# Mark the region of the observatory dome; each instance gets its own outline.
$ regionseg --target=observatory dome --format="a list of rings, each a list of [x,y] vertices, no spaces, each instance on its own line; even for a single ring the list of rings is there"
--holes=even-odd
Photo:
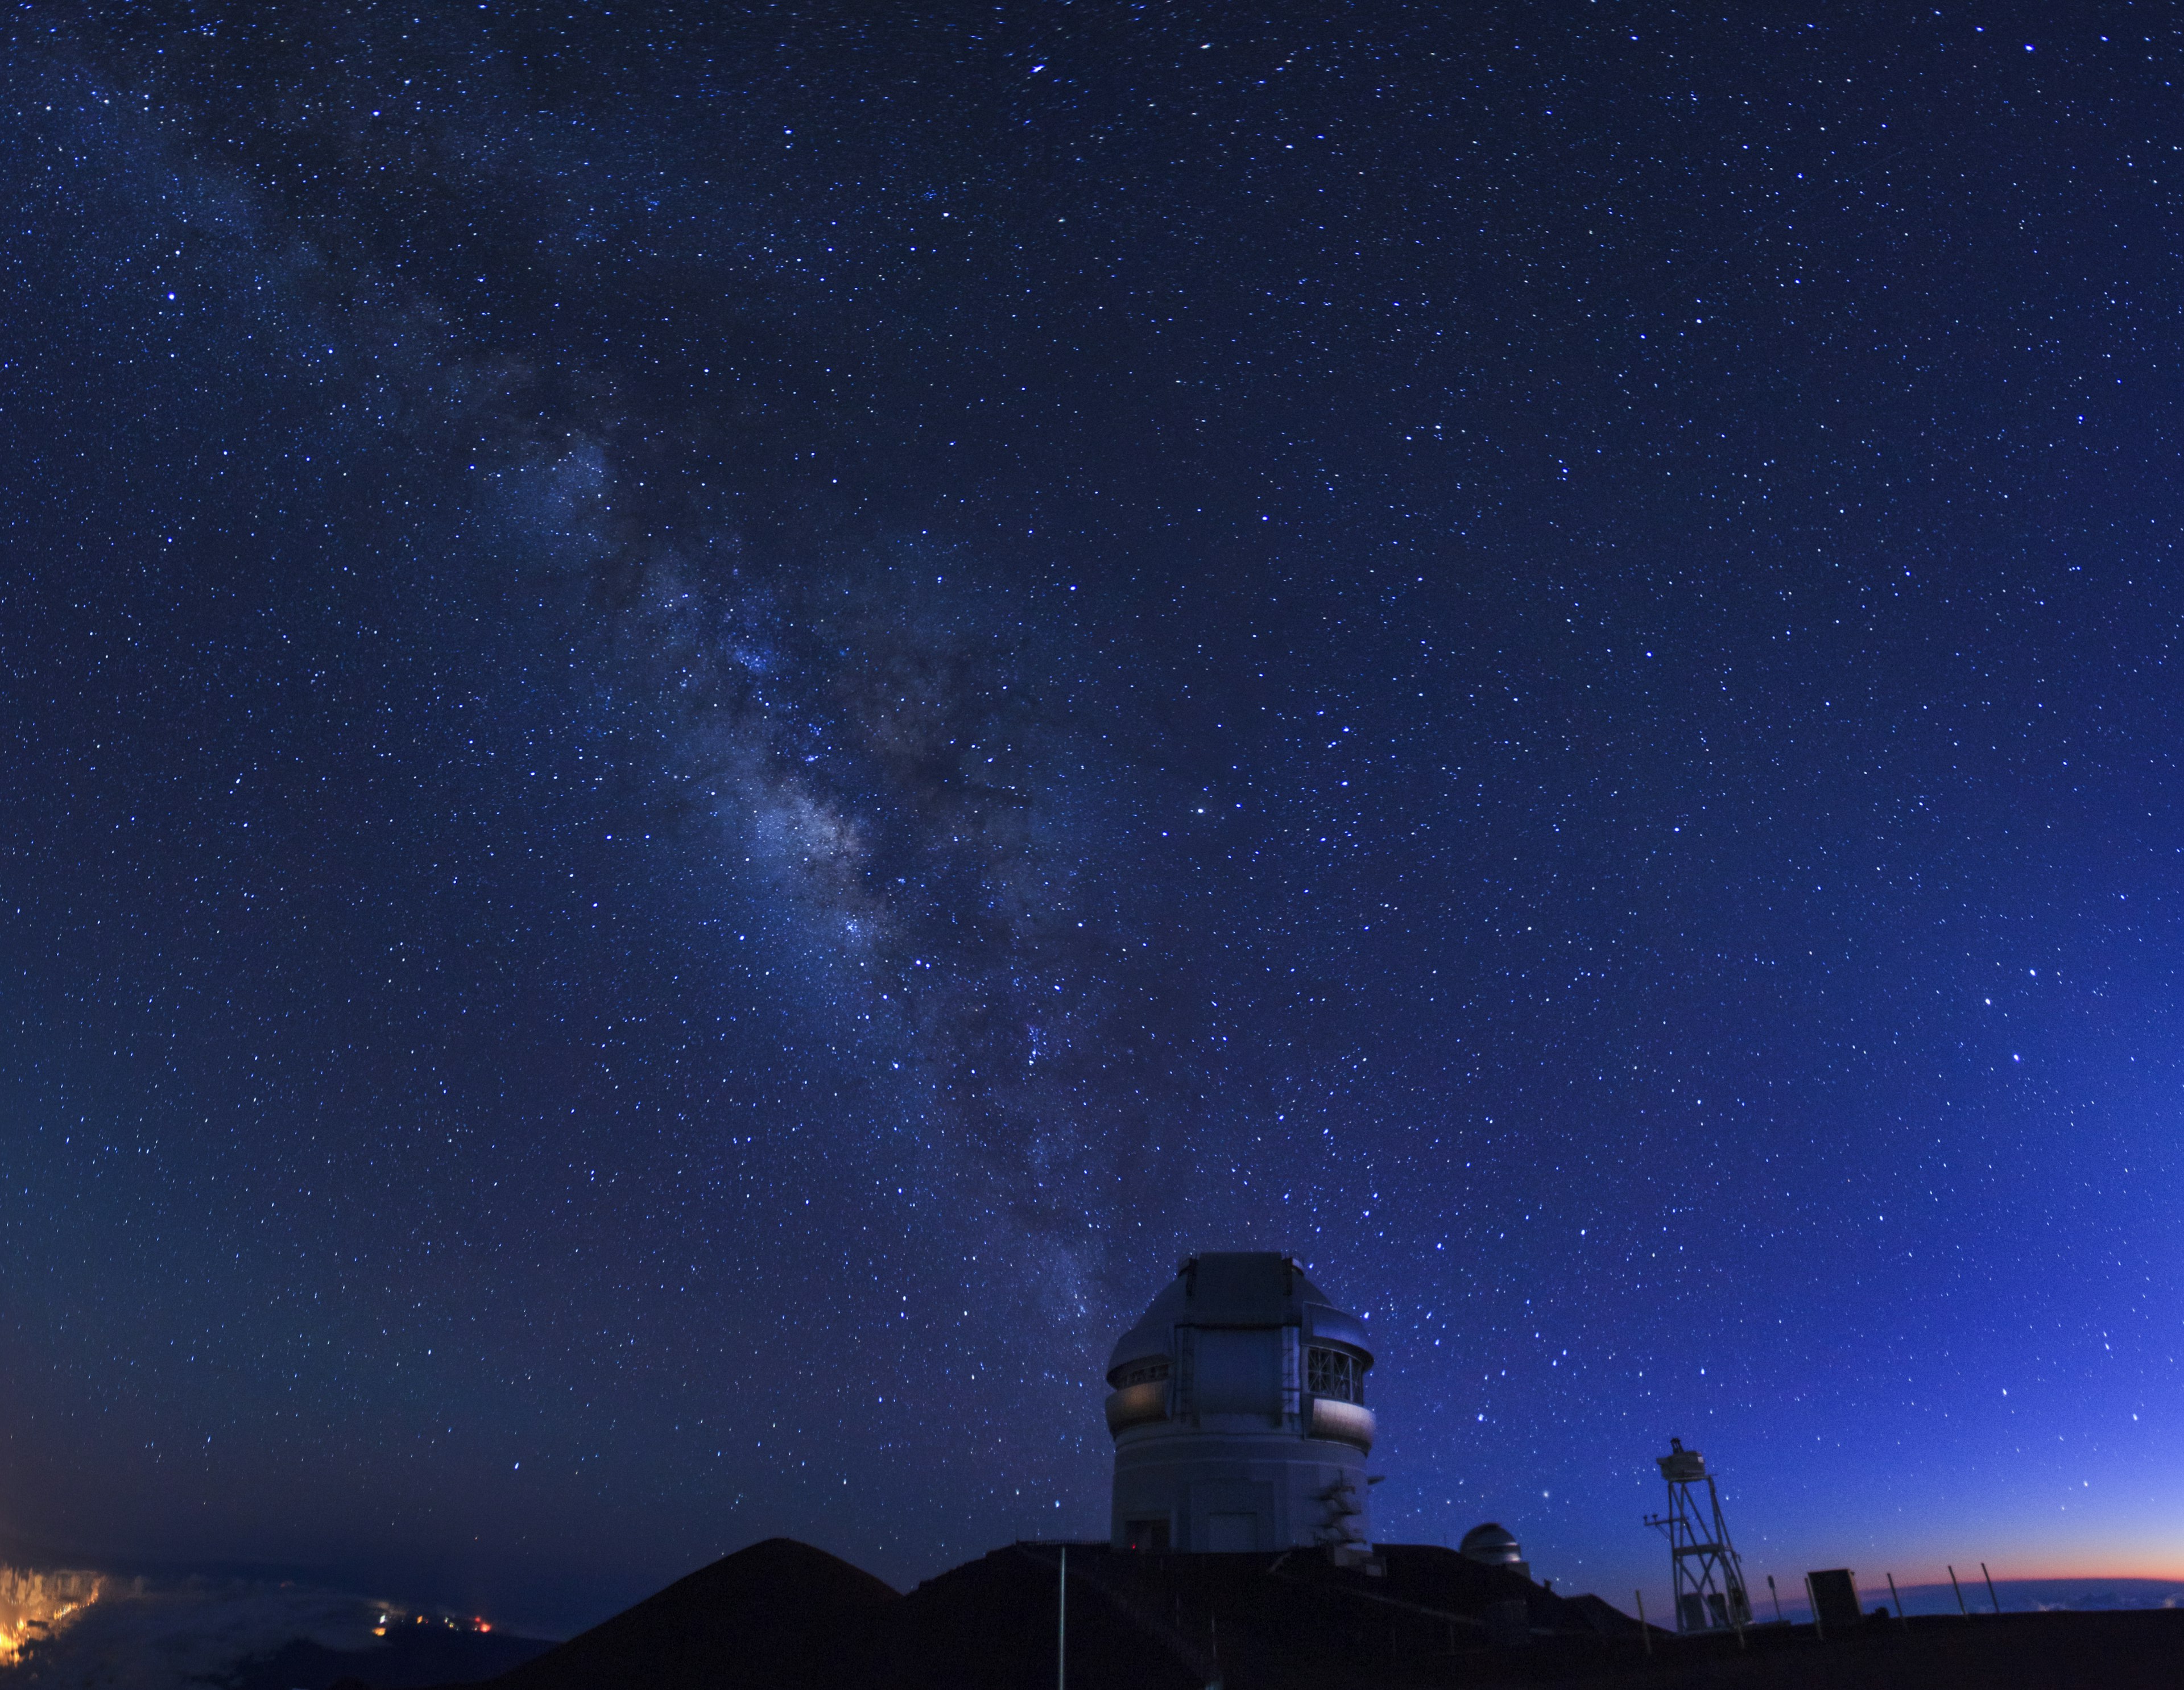
[[[1458,1549],[1467,1559],[1485,1565],[1510,1566],[1523,1571],[1526,1567],[1519,1542],[1509,1530],[1498,1523],[1490,1522],[1475,1526],[1462,1537]]]
[[[1117,1448],[1112,1534],[1117,1548],[1201,1552],[1265,1550],[1323,1544],[1344,1556],[1368,1554],[1363,1462],[1377,1431],[1373,1414],[1364,1404],[1364,1378],[1375,1359],[1362,1322],[1337,1308],[1290,1258],[1274,1252],[1211,1252],[1190,1258],[1110,1353],[1106,1417]]]

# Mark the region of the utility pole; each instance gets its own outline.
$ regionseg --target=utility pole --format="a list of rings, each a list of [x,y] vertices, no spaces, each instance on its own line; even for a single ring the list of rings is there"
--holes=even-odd
[[[1061,1546],[1057,1606],[1057,1690],[1067,1690],[1066,1660],[1067,1572],[1067,1544]]]

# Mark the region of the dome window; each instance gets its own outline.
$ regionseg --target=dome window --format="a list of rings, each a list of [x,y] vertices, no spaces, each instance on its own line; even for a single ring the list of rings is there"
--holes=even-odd
[[[1364,1369],[1357,1358],[1346,1351],[1314,1346],[1307,1350],[1307,1389],[1315,1396],[1357,1404],[1362,1403],[1362,1378]]]

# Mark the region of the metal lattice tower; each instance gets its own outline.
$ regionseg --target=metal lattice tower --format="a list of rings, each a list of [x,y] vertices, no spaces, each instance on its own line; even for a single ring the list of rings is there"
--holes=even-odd
[[[1648,1517],[1644,1523],[1663,1531],[1669,1542],[1677,1629],[1680,1633],[1741,1627],[1751,1625],[1751,1611],[1740,1559],[1731,1544],[1714,1481],[1698,1452],[1687,1450],[1674,1437],[1670,1454],[1656,1459],[1667,1484],[1669,1509],[1665,1514]],[[1702,1483],[1706,1490],[1702,1502],[1694,1492]]]

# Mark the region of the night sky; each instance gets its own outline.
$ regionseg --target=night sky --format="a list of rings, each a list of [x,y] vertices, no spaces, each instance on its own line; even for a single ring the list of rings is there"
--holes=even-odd
[[[1498,1518],[1559,1589],[1666,1592],[1652,1459],[1675,1434],[1708,1453],[1751,1573],[2184,1574],[2183,832],[2181,53],[2170,8],[1442,6],[487,6],[21,8],[7,25],[0,292],[0,1530],[58,1553],[167,1565],[290,1564],[566,1628],[764,1535],[798,1536],[905,1584],[1017,1537],[1106,1534],[1105,1353],[1191,1249],[1290,1249],[1377,1335],[1377,1534],[1436,1542]]]

